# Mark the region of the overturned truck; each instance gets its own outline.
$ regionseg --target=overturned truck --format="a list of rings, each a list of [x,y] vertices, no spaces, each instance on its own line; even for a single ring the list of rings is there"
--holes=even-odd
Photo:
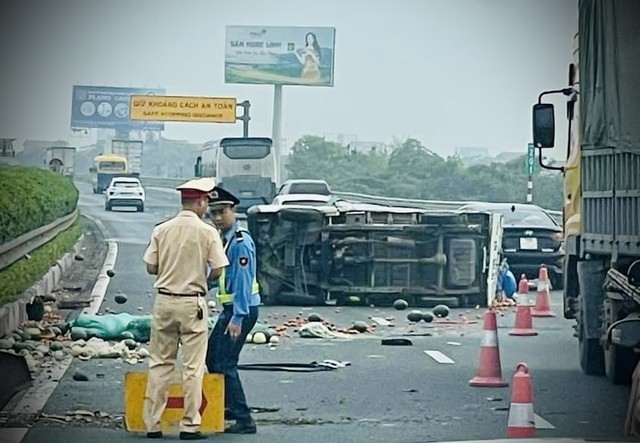
[[[491,303],[495,292],[501,239],[502,221],[499,215],[467,211],[440,211],[339,202],[329,206],[299,206],[259,205],[248,210],[248,226],[256,242],[258,274],[264,304],[323,304],[334,299],[338,304],[359,303],[383,306],[401,298],[415,306],[429,306],[443,304],[453,307]]]

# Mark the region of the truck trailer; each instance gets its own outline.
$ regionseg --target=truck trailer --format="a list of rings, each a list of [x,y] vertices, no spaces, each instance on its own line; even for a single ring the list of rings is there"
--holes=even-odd
[[[584,373],[591,375],[605,375],[613,383],[629,383],[640,356],[640,85],[640,1],[632,0],[602,1],[598,0],[579,0],[579,29],[574,41],[574,59],[569,68],[569,84],[565,88],[542,92],[533,108],[533,143],[541,151],[555,146],[555,116],[553,104],[542,101],[544,96],[556,94],[566,95],[569,130],[566,165],[560,169],[541,164],[546,169],[559,169],[564,175],[564,198],[563,219],[566,255],[564,262],[564,318],[576,320],[580,364]]]

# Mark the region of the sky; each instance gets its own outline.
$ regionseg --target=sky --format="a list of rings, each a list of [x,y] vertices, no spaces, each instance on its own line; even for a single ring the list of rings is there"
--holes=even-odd
[[[433,151],[449,156],[456,147],[483,147],[494,153],[523,150],[531,139],[531,108],[541,91],[565,86],[577,24],[577,0],[234,0],[128,0],[4,0],[1,5],[0,136],[22,139],[69,140],[72,91],[73,84],[81,85],[165,88],[167,95],[230,97],[251,101],[250,136],[272,136],[273,86],[224,84],[225,27],[231,25],[336,27],[334,87],[283,86],[282,136],[290,146],[301,135],[355,135],[359,141],[391,142],[394,137],[415,137]],[[226,136],[242,136],[241,122],[234,125],[203,123],[166,123],[164,137],[200,143]],[[566,124],[558,118],[557,147],[566,144]],[[561,146],[550,156],[563,158]]]

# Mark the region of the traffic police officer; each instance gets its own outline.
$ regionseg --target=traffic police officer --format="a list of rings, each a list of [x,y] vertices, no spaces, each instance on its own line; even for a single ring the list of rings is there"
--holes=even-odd
[[[209,197],[216,183],[210,177],[187,182],[177,188],[181,192],[182,210],[173,218],[154,227],[149,245],[144,255],[148,273],[158,276],[154,285],[157,292],[153,308],[149,352],[149,367],[143,414],[148,438],[162,438],[161,417],[166,407],[171,374],[174,369],[178,351],[178,344],[182,345],[184,404],[184,414],[180,424],[180,440],[197,440],[205,438],[199,431],[201,421],[200,408],[207,347],[208,323],[208,311],[204,297],[207,292],[207,276],[210,281],[219,278],[228,262],[218,230],[201,220],[207,210]],[[206,268],[210,268],[209,275],[205,275]]]
[[[229,265],[222,273],[218,281],[218,302],[223,308],[210,336],[207,357],[207,367],[210,373],[222,373],[225,377],[225,417],[236,422],[225,430],[226,433],[245,434],[256,434],[256,425],[250,414],[237,368],[239,357],[247,336],[256,323],[258,316],[258,307],[260,303],[259,287],[256,278],[256,266],[255,245],[247,230],[240,227],[236,219],[236,207],[239,202],[238,198],[221,188],[216,187],[209,204],[209,217],[221,232]]]

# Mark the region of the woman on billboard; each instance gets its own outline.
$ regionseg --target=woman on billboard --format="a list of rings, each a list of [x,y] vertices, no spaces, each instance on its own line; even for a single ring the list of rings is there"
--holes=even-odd
[[[317,41],[316,35],[312,32],[308,32],[305,38],[306,46],[297,50],[295,53],[299,61],[303,66],[300,77],[307,82],[319,82],[321,79],[321,75],[319,67],[321,56],[321,49]]]

